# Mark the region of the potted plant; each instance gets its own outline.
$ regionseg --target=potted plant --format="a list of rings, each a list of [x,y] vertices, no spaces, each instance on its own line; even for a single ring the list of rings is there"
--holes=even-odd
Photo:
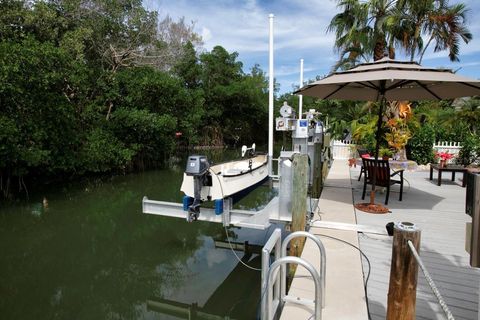
[[[442,168],[446,166],[446,162],[454,157],[455,155],[450,153],[448,151],[444,152],[436,152],[434,157],[439,159],[439,166],[442,167]]]
[[[393,151],[391,149],[387,148],[380,148],[379,151],[379,156],[383,158],[385,160],[387,160],[393,156]]]

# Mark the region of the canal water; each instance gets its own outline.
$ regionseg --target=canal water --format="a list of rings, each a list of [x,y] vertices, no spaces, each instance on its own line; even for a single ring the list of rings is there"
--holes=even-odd
[[[143,214],[141,204],[144,195],[150,199],[181,202],[182,195],[179,191],[185,162],[181,160],[166,170],[158,170],[60,186],[34,192],[28,201],[0,206],[0,319],[186,319],[190,318],[207,319],[255,319],[258,313],[260,297],[260,271],[250,269],[239,263],[238,258],[254,268],[260,268],[260,256],[237,252],[238,259],[229,248],[223,249],[221,244],[226,244],[226,230],[219,224],[201,222],[189,223],[182,219]],[[263,245],[276,226],[272,226],[268,231],[234,228],[228,228],[229,241]],[[244,209],[260,209],[274,196],[274,190],[262,185],[235,205]],[[216,154],[216,160],[226,156]]]

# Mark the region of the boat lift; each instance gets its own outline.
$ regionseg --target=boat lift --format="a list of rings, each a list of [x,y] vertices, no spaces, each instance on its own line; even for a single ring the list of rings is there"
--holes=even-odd
[[[199,221],[203,221],[221,223],[225,226],[231,226],[244,227],[263,230],[267,229],[272,222],[291,222],[291,215],[280,214],[278,197],[274,197],[267,205],[266,207],[259,211],[250,211],[246,210],[232,209],[232,199],[228,198],[224,199],[223,207],[223,213],[217,215],[214,208],[208,208],[202,207],[202,212],[198,219]],[[142,203],[143,213],[179,218],[184,218],[188,221],[189,215],[188,208],[185,208],[184,204],[178,203],[151,200],[144,196]]]
[[[215,201],[215,209],[202,208],[202,215],[199,214],[199,196],[197,192],[193,203],[185,196],[182,203],[176,203],[151,200],[146,197],[142,200],[143,213],[160,215],[186,219],[188,221],[197,220],[221,223],[225,226],[229,225],[259,229],[267,229],[273,221],[292,222],[292,207],[291,198],[293,187],[292,161],[291,160],[293,153],[309,154],[310,172],[307,182],[312,185],[313,173],[312,164],[324,160],[323,153],[319,155],[321,159],[315,159],[314,145],[321,143],[325,145],[324,124],[319,118],[319,114],[312,109],[305,113],[305,119],[302,113],[302,99],[300,95],[298,120],[296,119],[294,110],[285,101],[280,110],[281,117],[274,119],[274,97],[273,26],[274,14],[269,14],[269,88],[268,111],[268,175],[270,179],[279,181],[279,196],[271,200],[265,208],[259,211],[251,211],[232,209],[232,199],[228,197]],[[292,131],[292,151],[282,151],[278,160],[278,173],[274,176],[273,169],[273,140],[274,122],[278,131]],[[301,61],[300,86],[303,86],[303,58]],[[255,145],[250,148],[243,147],[242,151],[243,155],[248,151],[254,151]],[[202,184],[198,176],[196,182],[197,187]],[[197,172],[190,175],[198,175],[203,172]],[[307,196],[307,203],[312,203]],[[205,170],[200,165],[198,169]]]
[[[314,144],[323,143],[324,135],[322,122],[318,120],[318,114],[313,110],[307,111],[305,119],[295,119],[295,115],[291,108],[285,103],[281,109],[282,118],[276,118],[276,131],[292,131],[292,145],[293,151],[282,151],[278,160],[278,175],[270,177],[278,179],[279,196],[272,199],[263,209],[256,211],[233,209],[233,199],[229,197],[215,201],[215,208],[202,207],[201,214],[195,218],[202,221],[221,223],[225,226],[234,226],[265,230],[274,222],[292,222],[291,203],[293,188],[292,158],[295,153],[307,154],[313,163],[322,159],[314,159]],[[151,200],[144,196],[142,203],[143,213],[152,214],[185,219],[190,222],[191,218],[189,197],[184,197],[183,203],[179,203]],[[307,180],[311,184],[314,170],[310,170]],[[310,198],[306,197],[307,204],[311,204]],[[243,147],[244,152],[255,147],[250,148]],[[314,203],[318,199],[312,199]]]

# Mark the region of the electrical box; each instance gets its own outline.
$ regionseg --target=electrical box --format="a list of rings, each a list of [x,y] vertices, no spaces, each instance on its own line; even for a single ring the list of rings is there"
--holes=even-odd
[[[290,131],[295,130],[296,119],[285,118],[283,117],[279,117],[277,118],[276,119],[276,130],[279,131]]]
[[[294,133],[294,138],[308,138],[308,122],[310,122],[306,119],[298,119],[297,122]]]
[[[315,134],[323,134],[324,126],[323,122],[321,121],[317,121],[316,123],[315,130]]]
[[[466,213],[472,217],[471,227],[467,226],[467,240],[466,246],[470,251],[470,266],[480,268],[480,174],[478,173],[467,172],[465,176],[467,181],[466,182]]]

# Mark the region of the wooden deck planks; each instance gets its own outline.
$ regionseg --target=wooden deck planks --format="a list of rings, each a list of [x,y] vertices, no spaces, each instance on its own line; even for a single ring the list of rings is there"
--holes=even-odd
[[[414,223],[422,229],[422,237],[420,255],[423,261],[450,309],[456,319],[467,320],[478,320],[478,298],[480,283],[480,270],[469,266],[469,257],[464,248],[465,223],[471,219],[464,213],[464,205],[465,189],[456,184],[443,184],[439,187],[428,182],[428,172],[417,172],[406,175],[412,187],[404,195],[404,200],[400,203],[395,195],[391,196],[390,207],[391,213],[384,215],[373,215],[356,211],[357,223],[364,225],[382,226],[391,221],[408,221]],[[369,308],[372,319],[385,319],[391,254],[391,239],[384,237],[375,237],[368,235],[359,234],[360,246],[369,259],[372,266],[368,287]],[[423,274],[419,269],[419,278],[417,290],[417,319],[444,319],[443,313]],[[353,194],[355,202],[362,202],[360,193],[361,183],[355,183],[356,174],[352,174]],[[368,265],[363,258],[364,275],[368,270]],[[376,202],[383,202],[383,194],[379,194]]]

